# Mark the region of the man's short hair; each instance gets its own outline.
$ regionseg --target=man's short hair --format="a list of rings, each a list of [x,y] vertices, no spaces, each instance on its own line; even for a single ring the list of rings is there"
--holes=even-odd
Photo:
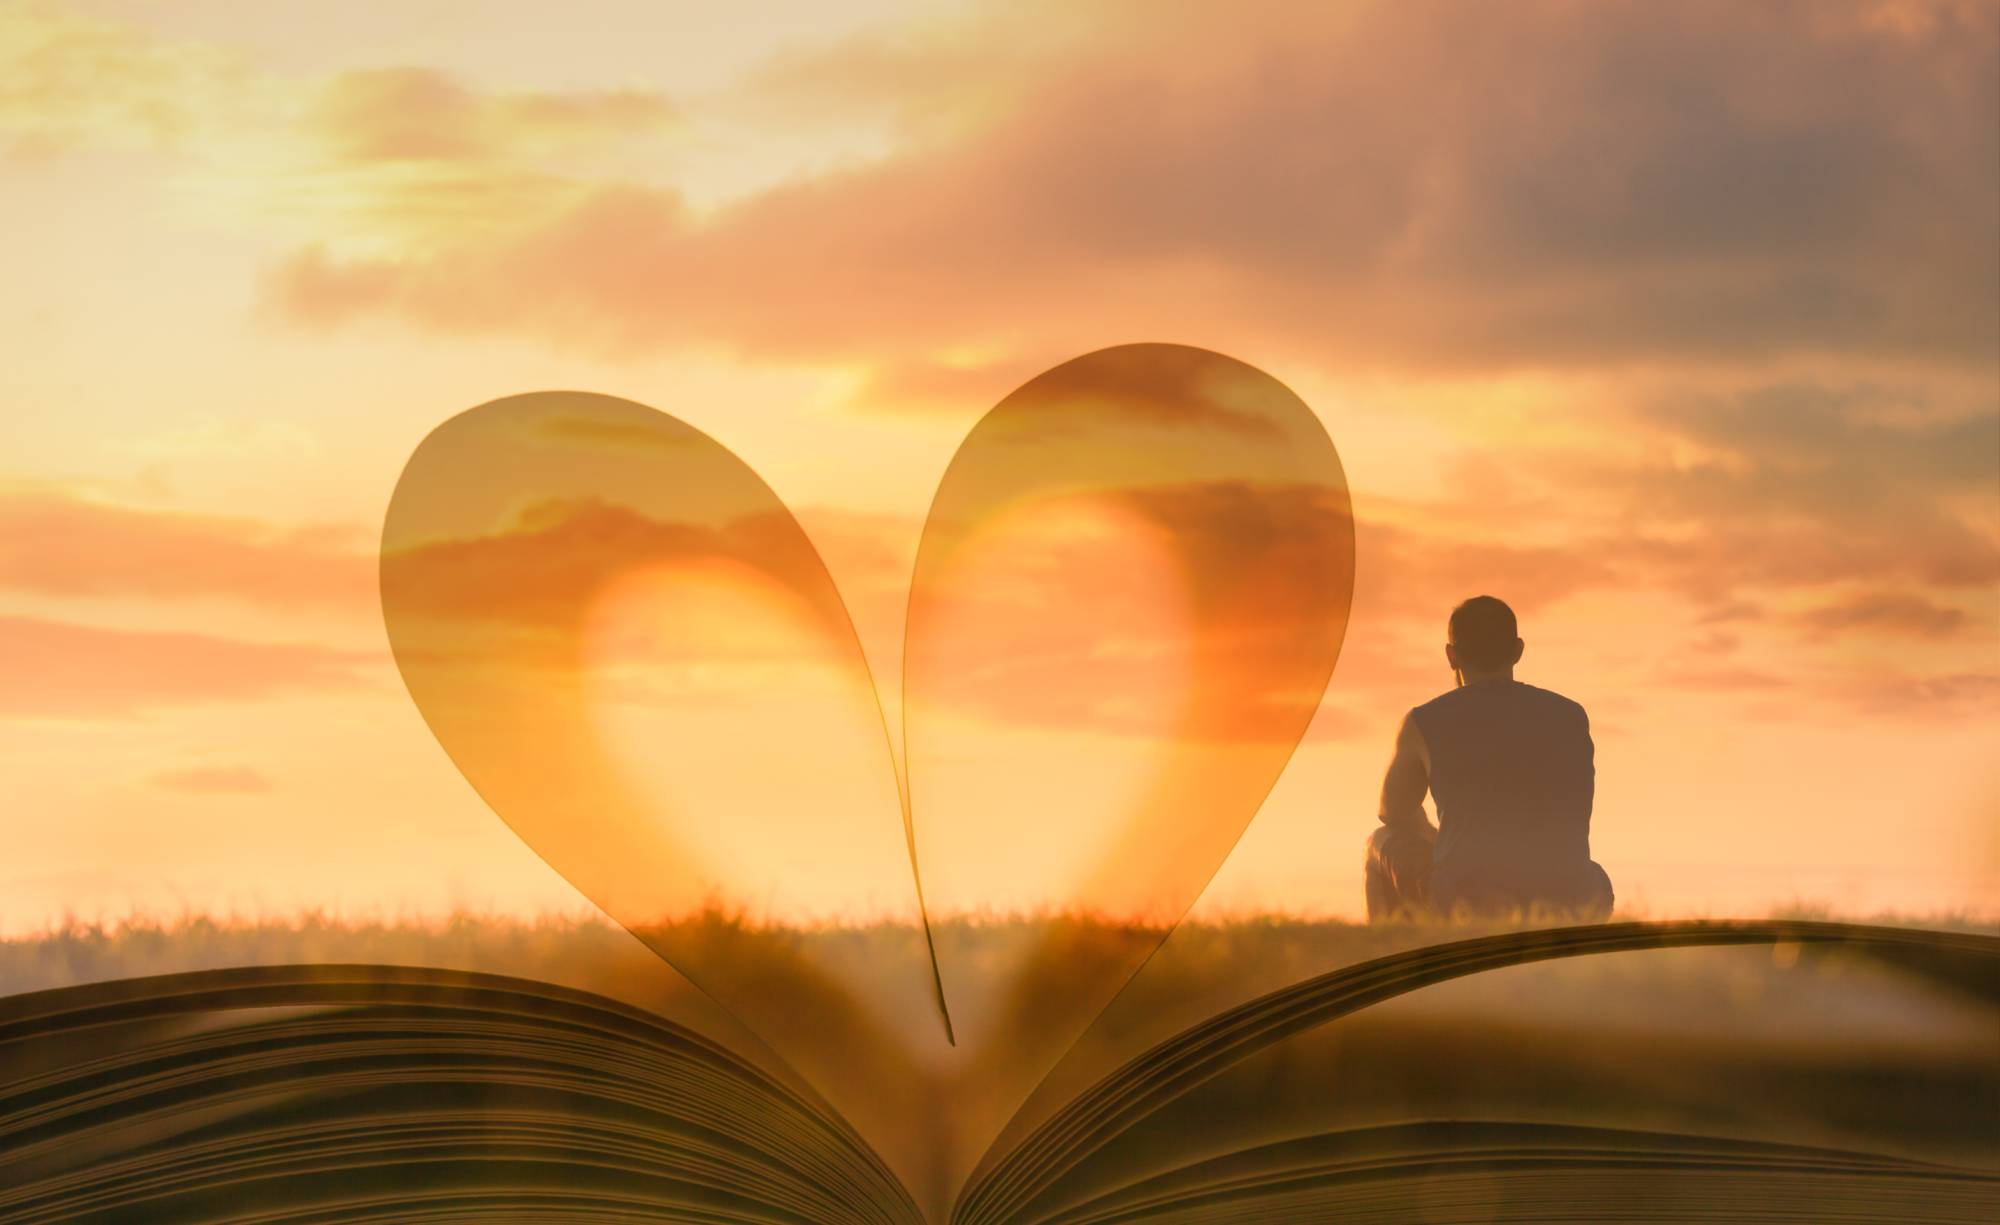
[[[1517,619],[1512,609],[1503,601],[1488,595],[1479,595],[1463,601],[1450,613],[1448,635],[1462,665],[1482,669],[1505,667],[1513,662],[1513,647],[1518,635]]]

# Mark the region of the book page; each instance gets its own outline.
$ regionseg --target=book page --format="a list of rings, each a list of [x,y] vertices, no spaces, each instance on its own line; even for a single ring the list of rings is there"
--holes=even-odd
[[[2000,946],[1993,938],[1800,923],[1749,945],[1641,948],[1504,965],[1400,991],[1327,1020],[1283,1023],[1283,1014],[1315,1011],[1304,986],[1233,1014],[1226,1035],[1217,1020],[1190,1030],[1119,1072],[1120,1091],[1092,1090],[1092,1119],[1054,1123],[1067,1137],[1030,1136],[1030,1165],[1003,1160],[976,1185],[961,1217],[1103,1211],[1222,1195],[1245,1197],[1322,1178],[1393,1197],[1397,1177],[1449,1193],[1440,1161],[1474,1165],[1504,1151],[1560,1164],[1596,1150],[1600,1170],[1707,1157],[1774,1171],[1809,1151],[1876,1163],[1885,1176],[1916,1177],[1931,1171],[1947,1182],[2000,1171],[2000,1152],[1984,1124],[2000,1073],[1992,968]],[[1665,925],[1678,938],[1738,938],[1759,925]],[[1397,959],[1420,984],[1431,953]],[[1496,1182],[1467,1194],[1503,1194]]]
[[[1353,581],[1353,527],[1344,471],[1323,426],[1300,399],[1271,375],[1224,355],[1178,345],[1126,345],[1082,356],[1032,379],[991,410],[961,445],[933,498],[912,578],[902,674],[904,734],[915,846],[937,942],[939,973],[962,1051],[950,1070],[954,1125],[951,1171],[960,1178],[1029,1092],[1188,910],[1265,798],[1316,711],[1344,637]]]

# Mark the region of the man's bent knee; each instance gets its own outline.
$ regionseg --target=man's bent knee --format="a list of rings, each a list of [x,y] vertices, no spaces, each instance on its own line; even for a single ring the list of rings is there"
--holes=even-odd
[[[1365,896],[1370,920],[1382,919],[1423,908],[1428,903],[1428,881],[1432,850],[1431,842],[1419,832],[1382,824],[1371,832],[1366,842],[1364,869]]]

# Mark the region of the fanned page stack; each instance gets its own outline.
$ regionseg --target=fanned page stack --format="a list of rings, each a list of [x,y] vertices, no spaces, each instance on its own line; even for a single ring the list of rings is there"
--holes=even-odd
[[[1822,922],[1611,924],[1514,932],[1410,950],[1317,977],[1218,1014],[1141,1052],[998,1145],[943,1219],[959,1222],[1272,1221],[1989,1221],[2000,1185],[1995,1112],[2000,1093],[2000,939]],[[822,1101],[666,1019],[598,996],[496,976],[362,965],[216,970],[14,996],[1,1006],[0,1219],[11,1221],[474,1221],[923,1222],[927,1214],[864,1140]],[[1597,1016],[1568,1011],[1587,998],[1601,1001]]]
[[[845,602],[812,534],[737,456],[675,417],[605,395],[548,391],[486,403],[435,429],[408,461],[384,522],[379,586],[394,661],[432,734],[483,801],[557,872],[680,976],[686,1012],[519,978],[369,965],[260,966],[75,986],[0,1000],[0,1222],[558,1221],[831,1222],[1993,1220],[2000,1071],[2000,949],[1989,935],[1799,922],[1529,923],[1411,919],[1302,956],[1214,944],[1182,921],[1293,757],[1334,674],[1354,588],[1355,540],[1345,474],[1319,418],[1270,375],[1214,352],[1133,344],[1078,357],[1031,380],[982,417],[945,471],[923,524],[889,650]]]

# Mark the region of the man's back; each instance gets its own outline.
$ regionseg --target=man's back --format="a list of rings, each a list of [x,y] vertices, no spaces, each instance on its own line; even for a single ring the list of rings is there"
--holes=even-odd
[[[1579,704],[1553,692],[1509,679],[1488,679],[1449,691],[1410,712],[1426,749],[1430,790],[1435,802],[1439,827],[1430,881],[1432,903],[1447,910],[1461,904],[1481,908],[1542,905],[1583,907],[1609,903],[1609,881],[1590,858],[1588,837],[1594,789],[1593,747],[1586,714]]]
[[[1513,670],[1525,651],[1514,613],[1503,601],[1483,594],[1464,601],[1451,612],[1444,654],[1459,687],[1411,710],[1403,720],[1383,786],[1378,826],[1367,840],[1363,887],[1371,920],[1422,909],[1493,911],[1555,910],[1608,916],[1614,901],[1610,879],[1590,857],[1589,834],[1594,788],[1593,746],[1584,709],[1564,696],[1513,680]],[[1435,799],[1439,826],[1432,828],[1421,804],[1427,792]]]

